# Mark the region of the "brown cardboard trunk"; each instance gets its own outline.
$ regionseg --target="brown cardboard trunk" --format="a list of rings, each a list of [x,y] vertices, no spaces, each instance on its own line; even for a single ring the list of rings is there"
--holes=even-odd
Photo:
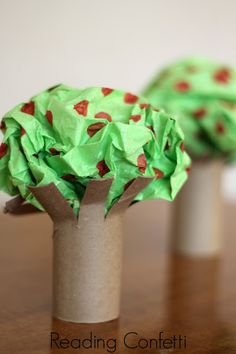
[[[79,218],[75,216],[72,209],[53,183],[42,187],[30,187],[31,191],[51,217],[54,226],[53,241],[53,315],[62,320],[81,323],[91,323],[108,321],[119,317],[121,286],[122,258],[122,217],[124,212],[138,193],[150,183],[153,179],[140,177],[133,181],[120,198],[113,206],[104,219],[105,202],[113,179],[90,180],[80,205]],[[27,213],[35,210],[22,203],[22,199],[18,197],[6,204],[6,211],[16,214],[24,213],[27,206]]]
[[[207,256],[219,253],[221,249],[222,233],[222,217],[221,182],[223,167],[223,161],[213,160],[214,161],[195,162],[191,171],[189,179],[183,187],[172,206],[172,225],[171,246],[173,250],[179,253],[195,256]]]
[[[121,286],[122,252],[122,245],[121,214],[115,214],[104,221],[103,216],[99,215],[99,211],[95,206],[93,215],[89,214],[87,218],[84,219],[82,224],[75,225],[72,223],[63,222],[54,229],[53,243],[53,313],[55,317],[65,320],[75,322],[89,322],[87,323],[108,321],[117,318],[119,314]]]

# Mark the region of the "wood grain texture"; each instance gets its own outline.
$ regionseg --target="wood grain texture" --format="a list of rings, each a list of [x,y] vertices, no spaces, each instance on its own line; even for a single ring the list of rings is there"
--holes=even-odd
[[[91,331],[95,336],[107,340],[114,337],[117,341],[116,353],[146,353],[231,354],[236,354],[236,266],[236,233],[236,205],[226,205],[224,211],[224,236],[225,246],[221,258],[193,259],[168,254],[169,204],[164,202],[142,202],[131,207],[126,216],[125,232],[122,307],[120,320],[94,325],[79,325],[56,320],[51,318],[52,244],[51,236],[52,226],[48,216],[37,214],[25,217],[5,215],[0,215],[0,234],[1,238],[0,257],[0,353],[5,354],[108,353],[108,348],[90,349],[64,349],[50,348],[50,331],[59,333],[61,338],[73,339],[78,337],[83,339],[89,336]],[[123,343],[123,338],[126,333],[132,331],[145,338],[157,337],[163,329],[166,336],[182,334],[187,337],[187,349],[170,351],[154,349],[127,349]]]

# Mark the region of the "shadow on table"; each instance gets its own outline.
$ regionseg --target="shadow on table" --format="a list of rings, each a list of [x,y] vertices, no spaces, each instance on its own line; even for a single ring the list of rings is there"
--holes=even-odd
[[[234,353],[232,346],[234,345],[232,341],[229,343],[230,332],[219,318],[219,307],[220,299],[219,295],[220,283],[219,273],[220,269],[220,259],[216,258],[202,259],[195,259],[174,255],[169,258],[169,276],[167,300],[167,314],[168,320],[166,326],[170,332],[186,336],[187,346],[186,350],[176,350],[175,353],[202,354]]]

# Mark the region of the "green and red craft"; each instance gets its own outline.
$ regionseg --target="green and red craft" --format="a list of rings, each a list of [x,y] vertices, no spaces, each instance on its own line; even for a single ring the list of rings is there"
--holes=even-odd
[[[146,89],[144,94],[154,106],[162,107],[168,112],[174,114],[185,134],[186,149],[195,159],[199,159],[211,157],[223,158],[230,160],[235,159],[236,145],[236,70],[226,65],[221,65],[202,58],[191,58],[185,60],[179,61],[161,71]]]
[[[129,183],[138,176],[157,177],[135,199],[139,200],[161,198],[172,200],[187,178],[190,160],[184,149],[183,140],[183,134],[176,121],[163,111],[158,111],[148,104],[145,99],[140,98],[133,94],[107,88],[99,88],[77,89],[62,85],[58,85],[35,96],[27,103],[22,103],[18,105],[4,116],[1,125],[4,135],[4,139],[0,147],[0,189],[12,195],[20,195],[28,202],[42,210],[42,207],[30,191],[28,186],[43,186],[53,182],[77,214],[87,184],[91,179],[114,178],[108,197],[106,205],[106,211],[120,197]]]

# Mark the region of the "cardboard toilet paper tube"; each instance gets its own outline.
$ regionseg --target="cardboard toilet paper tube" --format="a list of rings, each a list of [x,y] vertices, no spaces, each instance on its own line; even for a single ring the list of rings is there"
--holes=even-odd
[[[67,321],[82,323],[93,323],[113,320],[119,316],[120,306],[122,259],[122,215],[137,193],[151,181],[149,178],[138,178],[132,183],[112,208],[104,221],[104,211],[105,201],[112,181],[111,179],[93,180],[88,185],[80,208],[78,222],[72,210],[61,194],[53,184],[45,187],[31,188],[31,190],[50,215],[54,224],[53,247],[53,313],[55,317]]]
[[[200,256],[207,256],[217,254],[221,250],[222,238],[222,211],[221,188],[221,182],[223,167],[223,161],[214,160],[203,162],[195,162],[191,171],[191,175],[173,204],[172,215],[171,246],[174,251],[187,255]]]

